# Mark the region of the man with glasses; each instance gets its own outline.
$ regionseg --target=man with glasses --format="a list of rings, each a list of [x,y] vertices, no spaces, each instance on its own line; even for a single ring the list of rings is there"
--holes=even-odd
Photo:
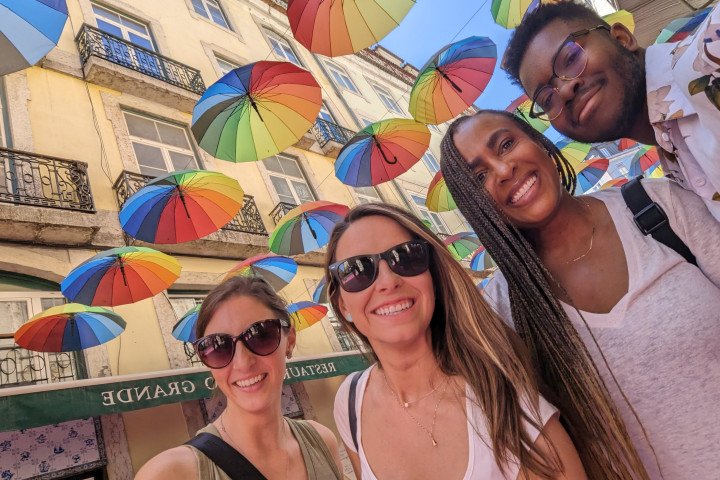
[[[695,34],[678,43],[654,45],[645,49],[640,47],[632,33],[622,24],[608,25],[594,10],[570,1],[544,5],[527,15],[510,40],[502,66],[514,80],[522,86],[533,101],[531,116],[548,120],[561,133],[581,142],[600,142],[626,138],[661,147],[661,161],[665,173],[687,189],[694,191],[703,198],[714,216],[720,220],[720,92],[720,7],[714,7]]]

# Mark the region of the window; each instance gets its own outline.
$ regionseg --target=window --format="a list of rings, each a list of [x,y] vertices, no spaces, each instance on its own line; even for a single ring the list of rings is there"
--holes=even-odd
[[[215,59],[219,68],[221,72],[221,76],[225,75],[231,71],[239,67],[239,65],[224,59],[216,55],[215,54]]]
[[[300,168],[297,160],[289,156],[280,154],[266,159],[263,162],[280,202],[296,205],[316,200],[303,173]]]
[[[268,40],[275,55],[298,66],[302,67],[303,66],[296,54],[288,42],[283,38],[269,32],[267,35]]]
[[[422,161],[426,166],[433,174],[438,172],[441,168],[439,162],[429,149],[422,157]]]
[[[359,204],[376,203],[384,201],[380,196],[375,187],[353,187]]]
[[[357,94],[361,94],[360,93],[357,87],[346,72],[342,68],[330,63],[326,63],[329,72],[336,85]]]
[[[415,194],[411,194],[412,199],[415,204],[416,208],[419,212],[422,220],[429,222],[432,227],[437,233],[444,234],[449,234],[448,230],[438,213],[432,212],[428,210],[425,204],[426,202],[426,198]]]
[[[342,351],[351,351],[356,350],[359,345],[361,345],[361,340],[357,338],[353,339],[353,334],[345,330],[345,329],[335,315],[332,308],[328,308],[327,317],[331,326],[332,326]]]
[[[198,163],[192,149],[186,129],[172,124],[130,113],[124,112],[125,119],[137,162],[143,175],[158,176],[173,171],[198,168]]]
[[[148,26],[121,14],[112,11],[92,4],[93,11],[95,14],[98,28],[103,31],[121,38],[136,45],[152,51],[156,51]]]
[[[373,121],[363,117],[359,117],[359,119],[362,125],[362,128],[364,128],[374,123]]]
[[[321,108],[317,118],[321,120],[322,120],[336,124],[337,123],[327,107],[326,103],[323,101],[321,105]]]
[[[432,124],[428,124],[429,129],[439,134],[441,134],[442,133],[438,126]]]
[[[378,85],[373,85],[373,87],[382,102],[388,109],[396,113],[402,114],[403,112],[388,90]]]
[[[229,25],[225,16],[217,0],[192,0],[192,4],[195,12],[212,21],[218,25],[227,29],[229,29]]]

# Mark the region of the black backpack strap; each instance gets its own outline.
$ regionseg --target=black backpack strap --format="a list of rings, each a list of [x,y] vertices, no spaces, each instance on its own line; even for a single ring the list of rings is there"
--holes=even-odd
[[[204,454],[221,469],[233,480],[267,480],[249,460],[218,436],[208,433],[201,433],[184,443],[194,447]]]
[[[633,214],[635,223],[644,235],[650,235],[657,241],[669,247],[679,254],[692,264],[697,265],[696,258],[686,244],[679,238],[670,225],[668,218],[661,206],[650,198],[641,182],[642,175],[621,186],[621,192],[626,204]]]
[[[355,448],[356,452],[359,452],[359,444],[357,436],[357,418],[356,399],[357,383],[363,372],[355,372],[352,377],[349,389],[348,402],[348,416],[351,435]]]

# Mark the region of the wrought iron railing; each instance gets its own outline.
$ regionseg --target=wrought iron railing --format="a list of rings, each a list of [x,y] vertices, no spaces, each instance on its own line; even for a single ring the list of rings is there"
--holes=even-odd
[[[202,366],[203,364],[198,357],[192,344],[188,342],[183,342],[183,346],[185,354],[191,366]]]
[[[223,230],[227,230],[260,235],[268,235],[258,208],[253,197],[245,194],[243,206],[238,214],[234,217],[232,221],[223,227]],[[113,185],[120,208],[128,198],[147,184],[154,177],[127,171],[123,171]]]
[[[312,130],[321,148],[328,144],[331,140],[344,146],[355,134],[355,132],[339,125],[335,123],[320,119],[317,119],[312,128]]]
[[[291,210],[297,207],[298,205],[290,203],[284,202],[279,202],[273,209],[270,213],[270,215],[275,225],[277,225],[281,218],[287,213]]]
[[[198,70],[171,59],[88,25],[83,25],[76,39],[82,62],[84,66],[91,56],[95,56],[166,82],[200,95],[205,91],[205,85]]]
[[[0,148],[0,202],[41,206],[88,212],[96,212],[87,173],[87,163],[57,158],[33,153]]]
[[[16,346],[0,347],[0,388],[7,387],[14,387],[26,385],[50,383],[87,378],[86,369],[82,355],[75,352],[44,353],[30,351]]]

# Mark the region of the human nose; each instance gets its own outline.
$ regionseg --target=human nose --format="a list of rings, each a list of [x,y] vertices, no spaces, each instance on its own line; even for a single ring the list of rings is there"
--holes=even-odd
[[[568,103],[573,100],[577,93],[583,81],[579,78],[573,78],[566,80],[558,79],[557,83],[554,86],[561,101],[561,105],[564,107]]]
[[[510,156],[503,159],[498,159],[492,162],[491,167],[497,183],[501,184],[514,178],[517,167],[515,160]]]
[[[235,343],[235,353],[231,362],[233,369],[243,370],[253,365],[256,361],[256,357],[245,345],[241,340],[237,339]]]
[[[386,260],[382,259],[378,266],[378,272],[375,284],[378,291],[387,291],[398,287],[402,281],[402,277],[391,270]]]

